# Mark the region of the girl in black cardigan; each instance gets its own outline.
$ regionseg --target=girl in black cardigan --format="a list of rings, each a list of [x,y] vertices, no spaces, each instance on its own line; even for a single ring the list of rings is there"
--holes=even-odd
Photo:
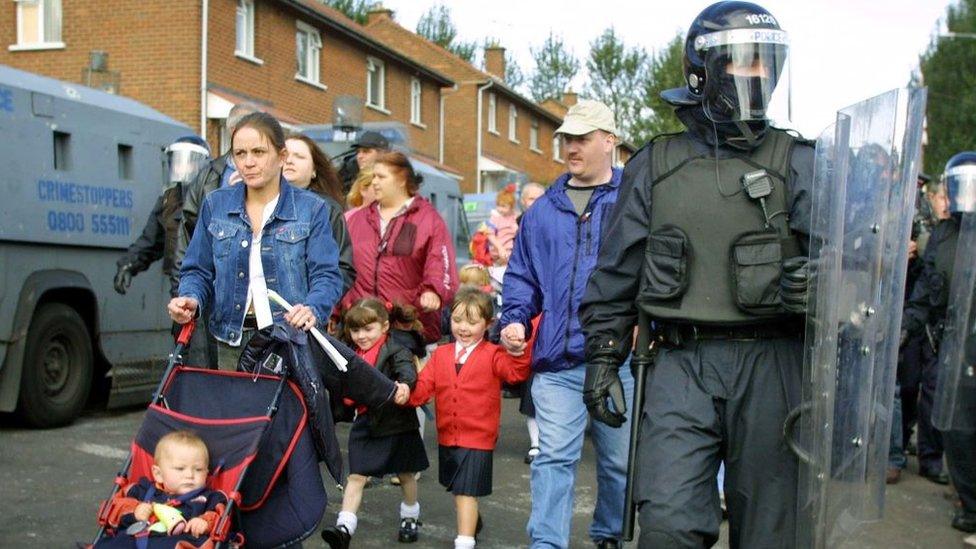
[[[356,416],[350,434],[348,449],[350,474],[343,495],[342,511],[338,515],[336,526],[324,529],[321,535],[331,548],[347,548],[359,522],[356,515],[361,503],[364,488],[369,477],[382,477],[387,474],[397,474],[400,480],[403,499],[400,505],[400,521],[399,542],[415,542],[418,536],[420,506],[417,500],[417,483],[414,473],[427,469],[430,465],[419,433],[417,415],[413,409],[387,405],[373,410],[356,405]],[[355,346],[358,354],[389,378],[413,389],[417,376],[413,354],[390,338],[390,314],[385,304],[374,298],[363,298],[346,311],[343,320],[345,335]]]

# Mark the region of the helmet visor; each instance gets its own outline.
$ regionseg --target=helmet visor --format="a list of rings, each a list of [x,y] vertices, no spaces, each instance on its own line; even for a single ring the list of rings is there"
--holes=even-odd
[[[949,211],[955,213],[969,213],[976,212],[976,165],[969,165],[954,166],[945,172],[946,187],[949,200]]]
[[[198,171],[209,161],[209,155],[205,148],[192,143],[181,142],[170,145],[166,150],[169,169],[166,185],[171,186],[176,183],[189,183]]]
[[[716,122],[730,122],[768,119],[767,112],[786,64],[788,49],[788,36],[784,31],[767,29],[737,29],[712,33],[697,37],[695,47],[704,51],[706,79],[704,93],[704,103],[710,118]]]

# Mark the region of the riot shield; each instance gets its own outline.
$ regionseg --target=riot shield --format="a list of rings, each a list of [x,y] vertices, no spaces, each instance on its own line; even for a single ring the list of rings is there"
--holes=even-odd
[[[803,404],[791,413],[785,428],[788,441],[800,457],[797,528],[797,547],[834,547],[861,522],[881,518],[896,368],[916,178],[918,172],[925,99],[925,89],[893,90],[839,111],[836,122],[817,142],[813,194],[813,216],[810,234],[810,284],[804,358]]]
[[[976,311],[973,303],[976,291],[976,212],[962,212],[953,271],[949,293],[945,327],[940,348],[938,380],[932,416],[933,425],[941,430],[973,431],[976,427],[976,359]]]

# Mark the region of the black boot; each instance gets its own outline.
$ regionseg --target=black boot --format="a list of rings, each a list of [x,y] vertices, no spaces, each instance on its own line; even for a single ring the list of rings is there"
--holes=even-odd
[[[976,533],[976,514],[969,513],[963,510],[957,510],[952,521],[951,526],[955,529],[968,533]]]
[[[348,549],[350,545],[351,536],[344,526],[332,526],[324,529],[321,533],[322,538],[331,549]]]

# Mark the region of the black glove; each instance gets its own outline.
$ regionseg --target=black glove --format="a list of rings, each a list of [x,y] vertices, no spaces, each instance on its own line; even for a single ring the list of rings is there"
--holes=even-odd
[[[780,280],[780,296],[783,309],[790,313],[805,314],[807,310],[808,293],[810,272],[809,267],[809,261],[807,257],[800,256],[785,260],[782,265],[782,270]]]
[[[588,362],[586,368],[583,396],[584,403],[593,419],[604,423],[615,428],[620,427],[626,420],[626,406],[623,387],[618,374],[619,365],[610,357],[597,357]],[[612,406],[608,405],[608,397]]]
[[[114,288],[117,293],[124,295],[131,284],[132,279],[132,275],[130,271],[132,265],[127,263],[118,266],[118,269],[113,282]]]

